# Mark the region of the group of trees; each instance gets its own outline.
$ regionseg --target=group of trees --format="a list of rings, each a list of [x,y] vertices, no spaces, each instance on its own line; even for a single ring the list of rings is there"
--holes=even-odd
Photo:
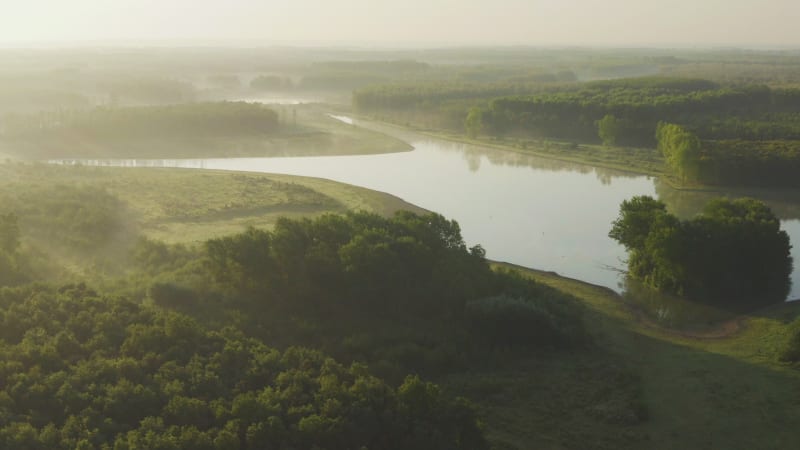
[[[214,103],[193,103],[163,106],[112,108],[97,108],[90,110],[70,110],[47,112],[31,115],[18,115],[5,117],[3,138],[26,138],[52,135],[67,138],[78,136],[94,139],[115,140],[138,138],[160,138],[208,136],[264,135],[272,133],[279,129],[279,118],[276,112],[261,105],[243,102],[218,102]]]
[[[83,254],[102,249],[116,238],[120,238],[125,227],[130,227],[128,213],[125,204],[116,196],[101,188],[77,185],[56,184],[49,186],[27,185],[23,190],[18,187],[9,188],[7,192],[0,192],[0,206],[14,212],[4,216],[5,226],[0,226],[0,235],[7,230],[16,229],[16,240],[20,238],[19,228],[24,229],[26,236],[46,245],[49,250],[73,252]],[[14,227],[10,227],[13,220]]]
[[[610,115],[618,122],[614,135],[615,140],[619,145],[653,147],[656,125],[662,121],[672,122],[698,130],[714,129],[714,138],[737,138],[744,134],[763,135],[766,129],[760,124],[767,115],[782,126],[768,129],[774,139],[794,138],[798,130],[793,117],[800,109],[800,104],[791,101],[797,95],[794,90],[782,89],[773,90],[762,86],[721,87],[703,80],[646,78],[642,79],[594,82],[528,96],[494,98],[485,108],[486,132],[493,135],[514,134],[592,142],[598,140],[597,123]],[[748,131],[752,127],[762,131]]]
[[[317,351],[294,347],[280,352],[231,328],[209,331],[188,316],[97,293],[79,284],[56,289],[34,286],[0,291],[0,445],[5,449],[218,449],[288,448],[475,449],[488,448],[473,411],[466,401],[445,396],[437,386],[409,376],[397,389],[370,374],[364,365],[354,364],[346,368]]]
[[[732,140],[703,141],[698,170],[698,180],[707,184],[797,187],[800,185],[800,140],[779,140],[749,141],[736,139]]]
[[[497,345],[529,348],[569,345],[579,342],[583,337],[579,311],[568,297],[558,295],[552,290],[491,271],[479,246],[468,249],[462,240],[458,224],[435,214],[423,216],[401,211],[392,220],[368,213],[353,213],[343,216],[329,215],[313,220],[278,220],[273,231],[251,229],[246,233],[208,241],[206,246],[211,277],[259,310],[268,305],[307,316],[335,317],[344,322],[367,315],[371,321],[392,320],[403,317],[449,320],[457,330],[466,328],[465,312],[468,302],[509,292],[516,293],[514,301],[526,303],[533,308],[523,322],[536,331],[522,340],[507,339]],[[484,338],[495,340],[489,326],[472,335],[472,339],[482,343]],[[471,317],[494,314],[499,310],[479,310],[472,308]],[[502,307],[504,303],[496,300],[495,306]]]
[[[661,122],[656,129],[656,137],[658,144],[658,148],[662,153],[667,163],[676,174],[683,180],[697,180],[699,176],[699,167],[700,161],[701,143],[698,137],[694,134],[686,130],[682,126]]]
[[[443,128],[462,132],[467,115],[475,108],[482,111],[484,106],[490,99],[500,96],[516,95],[529,92],[533,89],[541,88],[541,84],[527,81],[513,82],[509,81],[482,83],[467,81],[433,81],[401,82],[366,86],[353,92],[353,106],[358,112],[375,116],[391,121]]]
[[[701,140],[696,134],[679,125],[660,122],[656,133],[658,147],[674,174],[684,181],[692,181],[709,184],[770,186],[784,186],[795,187],[800,186],[800,179],[797,175],[800,171],[800,140],[759,141],[735,140]]]
[[[752,308],[784,301],[790,289],[792,266],[791,247],[787,233],[780,229],[780,221],[765,204],[751,199],[716,199],[707,204],[702,215],[690,220],[680,220],[666,211],[666,205],[647,196],[639,196],[623,202],[609,235],[629,251],[628,268],[629,275],[658,290],[684,296],[692,300],[734,308]]]
[[[287,135],[277,112],[260,104],[241,102],[214,102],[210,103],[187,103],[164,106],[102,107],[80,110],[62,110],[25,114],[14,114],[0,118],[0,150],[23,159],[98,158],[152,158],[214,156],[236,154],[261,154],[276,147],[272,138]]]

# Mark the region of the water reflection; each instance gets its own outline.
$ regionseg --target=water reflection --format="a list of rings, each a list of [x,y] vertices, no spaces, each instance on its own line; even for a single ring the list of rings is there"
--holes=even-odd
[[[521,168],[530,168],[553,172],[573,172],[581,174],[594,174],[601,185],[610,185],[615,178],[650,178],[642,175],[618,170],[590,166],[573,162],[541,157],[527,153],[495,149],[488,147],[460,143],[435,139],[417,141],[427,145],[436,145],[443,151],[456,153],[461,155],[471,172],[479,172],[481,165],[481,160],[486,159],[491,165]],[[406,135],[409,139],[413,135]]]
[[[659,198],[667,204],[671,212],[683,218],[690,218],[701,212],[705,204],[714,198],[723,197],[731,198],[750,197],[764,202],[770,206],[777,216],[783,220],[800,219],[800,189],[729,188],[677,189],[671,187],[669,183],[659,179],[654,179],[655,190]]]

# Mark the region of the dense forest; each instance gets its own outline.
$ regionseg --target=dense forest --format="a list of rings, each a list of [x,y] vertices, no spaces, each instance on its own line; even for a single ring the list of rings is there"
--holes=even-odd
[[[370,374],[366,366],[355,364],[345,367],[317,351],[294,347],[279,352],[231,327],[209,332],[189,316],[132,301],[98,294],[82,285],[57,288],[41,287],[0,290],[0,311],[2,315],[0,390],[0,446],[5,449],[180,449],[319,448],[475,449],[488,448],[471,407],[463,400],[447,398],[435,385],[410,376],[396,389]]]

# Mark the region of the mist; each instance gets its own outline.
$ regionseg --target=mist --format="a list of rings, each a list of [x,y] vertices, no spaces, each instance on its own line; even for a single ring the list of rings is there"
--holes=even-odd
[[[34,0],[26,2],[7,2],[0,18],[0,45],[148,45],[355,45],[378,46],[503,45],[578,45],[635,47],[648,46],[719,46],[788,47],[800,45],[800,31],[794,23],[800,12],[800,3],[791,0],[693,1],[688,0],[664,1],[611,0],[602,4],[588,0],[500,0],[491,2],[476,0],[391,1],[343,0],[336,1],[304,0],[272,0],[263,2],[236,0],[223,3],[206,0],[176,0],[168,2],[149,0],[82,0],[70,2],[51,0]]]

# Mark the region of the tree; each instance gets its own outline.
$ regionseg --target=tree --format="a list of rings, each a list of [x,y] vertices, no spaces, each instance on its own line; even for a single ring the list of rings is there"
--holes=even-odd
[[[598,134],[604,145],[609,147],[616,144],[620,131],[620,122],[615,116],[608,114],[597,122],[598,130]]]
[[[678,125],[666,123],[659,123],[656,134],[659,149],[662,153],[670,166],[683,181],[699,179],[699,168],[701,145],[701,141],[697,136]]]
[[[483,113],[481,109],[477,107],[470,108],[470,110],[465,120],[465,128],[467,135],[471,138],[476,138],[480,134],[483,129]]]
[[[662,214],[666,214],[666,205],[662,202],[656,200],[648,196],[636,196],[629,200],[624,200],[620,207],[620,215],[612,224],[612,228],[608,236],[625,246],[628,251],[644,249],[643,248],[648,235],[652,229],[657,217]]]

